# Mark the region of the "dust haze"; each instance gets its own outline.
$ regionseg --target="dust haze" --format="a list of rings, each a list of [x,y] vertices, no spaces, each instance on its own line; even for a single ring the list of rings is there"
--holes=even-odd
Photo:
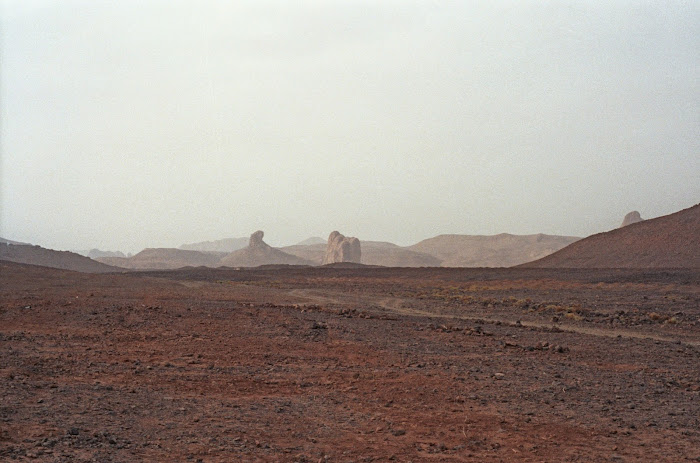
[[[136,252],[143,248],[246,236],[261,228],[272,245],[288,245],[338,229],[351,236],[408,245],[441,233],[492,234],[503,233],[584,236],[618,227],[620,218],[633,209],[654,218],[695,204],[700,196],[698,137],[700,5],[696,2],[587,2],[581,5],[562,2],[317,2],[150,2],[12,1],[0,1],[0,236],[57,249],[105,249]]]

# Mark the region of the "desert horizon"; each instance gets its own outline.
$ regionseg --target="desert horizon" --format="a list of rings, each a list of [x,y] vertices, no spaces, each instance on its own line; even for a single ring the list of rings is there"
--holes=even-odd
[[[62,252],[0,238],[0,243],[4,243],[0,257],[10,261],[83,271],[98,271],[99,265],[81,261],[80,255],[109,266],[114,272],[120,269],[139,270],[157,270],[187,267],[254,267],[274,265],[316,266],[342,262],[389,267],[506,267],[536,265],[547,267],[587,267],[591,268],[642,267],[654,268],[673,267],[700,268],[700,260],[696,227],[700,227],[698,216],[699,204],[670,215],[645,220],[637,210],[626,214],[616,229],[595,234],[585,238],[547,235],[514,235],[506,233],[495,235],[469,235],[445,234],[422,240],[411,246],[400,246],[386,241],[366,241],[353,237],[347,238],[337,231],[331,233],[327,241],[319,237],[310,237],[294,245],[275,247],[263,241],[264,231],[258,230],[248,238],[233,238],[184,244],[176,248],[146,248],[135,254],[95,249],[73,252]],[[556,264],[557,257],[568,252],[570,257]],[[587,246],[583,243],[597,243]],[[103,266],[102,271],[110,270]]]
[[[199,236],[199,239],[167,246],[164,242],[158,241],[151,242],[142,247],[122,249],[111,245],[98,246],[94,243],[84,242],[77,247],[51,246],[47,243],[42,241],[33,241],[24,237],[21,233],[10,236],[0,235],[0,239],[5,242],[19,244],[32,244],[62,251],[70,251],[85,255],[92,250],[103,251],[109,253],[135,254],[146,249],[161,248],[175,248],[187,250],[212,250],[233,250],[243,247],[242,243],[247,243],[249,234],[254,230],[250,230],[247,234],[239,236]],[[542,234],[556,236],[583,237],[564,233],[546,233],[539,231],[528,233],[514,233],[508,230],[501,230],[493,233],[467,233],[439,231],[434,235],[430,236],[417,237],[408,241],[401,241],[373,236],[362,236],[362,241],[391,243],[397,246],[406,247],[414,246],[422,241],[444,235],[467,236],[480,236],[487,237],[501,235],[529,236]],[[330,232],[324,233],[311,231],[308,235],[303,235],[289,241],[281,241],[280,237],[271,232],[267,232],[269,241],[272,246],[280,248],[301,245],[325,243]],[[594,231],[592,234],[608,231],[619,227],[622,219],[618,218],[604,229]],[[669,211],[671,214],[679,209]],[[627,215],[633,213],[628,211]]]

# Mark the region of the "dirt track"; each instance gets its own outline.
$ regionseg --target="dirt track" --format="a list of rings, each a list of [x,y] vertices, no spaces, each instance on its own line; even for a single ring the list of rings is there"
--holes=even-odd
[[[397,298],[362,298],[356,297],[346,301],[341,294],[334,294],[328,291],[310,290],[291,290],[288,295],[301,297],[304,303],[310,301],[317,304],[356,305],[362,305],[377,306],[397,315],[435,318],[441,319],[469,321],[490,324],[501,324],[511,326],[522,326],[530,328],[551,329],[580,334],[612,338],[618,337],[650,340],[686,344],[690,346],[700,346],[700,340],[686,339],[682,342],[678,339],[670,336],[664,336],[651,333],[642,333],[629,329],[609,328],[605,329],[569,324],[562,324],[550,321],[520,321],[515,313],[509,317],[500,317],[496,318],[461,314],[451,314],[437,313],[411,308],[409,300]]]
[[[0,262],[0,461],[314,461],[550,461],[700,461],[700,287],[697,271],[585,271],[413,269],[300,269],[246,271],[198,269],[125,275],[87,275]]]

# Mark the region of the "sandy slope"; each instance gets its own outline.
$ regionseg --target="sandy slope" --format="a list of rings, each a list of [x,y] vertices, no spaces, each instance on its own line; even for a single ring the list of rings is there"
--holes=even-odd
[[[672,214],[636,223],[604,233],[596,234],[572,244],[554,254],[524,265],[522,267],[581,268],[676,268],[700,268],[700,204]]]
[[[37,246],[27,245],[17,245],[0,243],[0,260],[70,270],[91,273],[95,273],[117,271],[121,269],[101,263],[79,254],[67,251],[58,251]]]

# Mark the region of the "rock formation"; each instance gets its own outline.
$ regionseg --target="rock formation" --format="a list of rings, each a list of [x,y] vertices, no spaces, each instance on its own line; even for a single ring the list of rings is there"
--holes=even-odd
[[[249,241],[249,248],[263,248],[270,246],[263,242],[264,232],[259,230],[250,235]]]
[[[619,228],[620,228],[636,223],[643,221],[638,211],[632,211],[625,216],[622,223]]]
[[[328,264],[342,262],[360,263],[361,259],[361,248],[359,239],[352,237],[346,237],[337,231],[333,231],[329,236],[326,252],[323,259],[323,265]]]
[[[219,261],[221,265],[233,267],[255,267],[263,265],[311,265],[312,263],[302,258],[284,252],[278,249],[272,247],[263,241],[264,231],[257,231],[250,236],[248,247],[234,251]]]

